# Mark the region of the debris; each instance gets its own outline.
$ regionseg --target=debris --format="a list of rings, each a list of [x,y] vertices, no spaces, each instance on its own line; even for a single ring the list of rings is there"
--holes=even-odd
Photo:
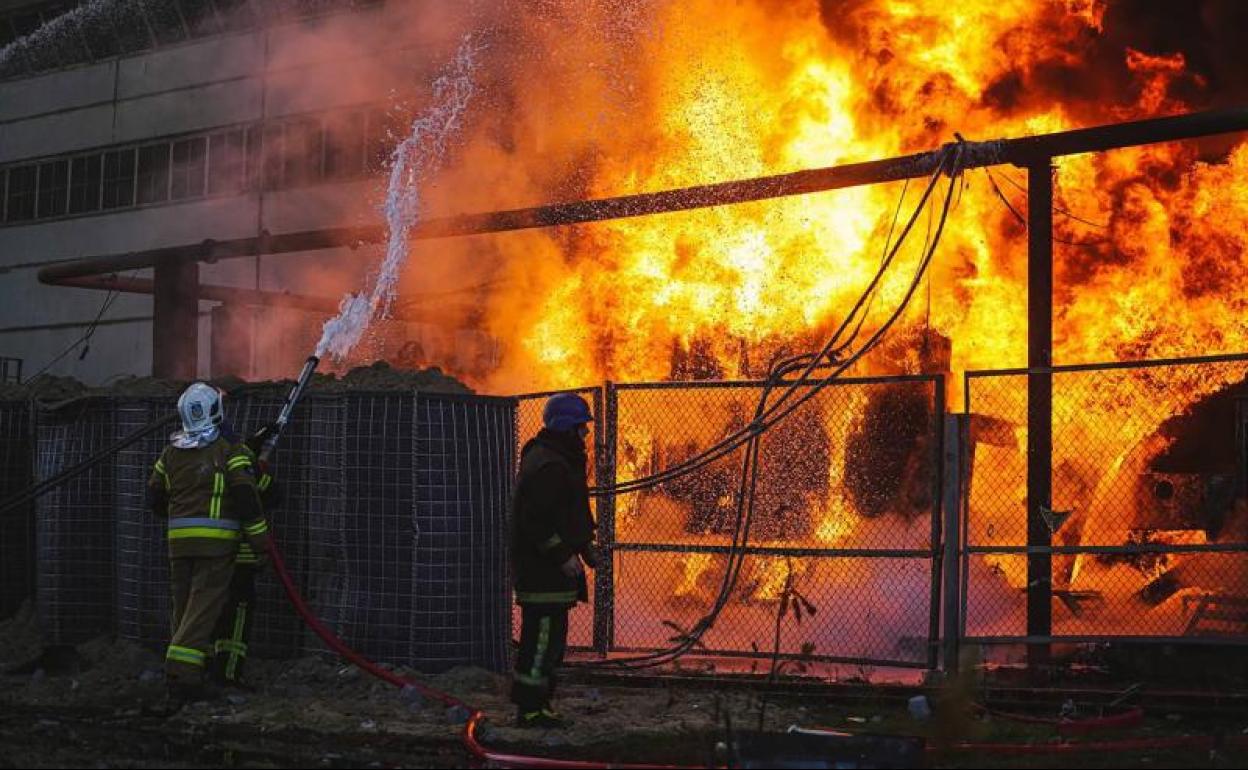
[[[426,704],[426,699],[422,692],[415,687],[409,684],[404,686],[400,691],[399,696],[400,701],[406,704],[412,710],[418,710],[424,708]]]

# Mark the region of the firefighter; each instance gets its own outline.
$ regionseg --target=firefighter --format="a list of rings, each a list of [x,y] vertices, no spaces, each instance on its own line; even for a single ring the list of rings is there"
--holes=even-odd
[[[589,600],[584,566],[597,567],[593,542],[595,527],[589,506],[586,441],[593,418],[587,403],[575,394],[560,394],[548,399],[543,412],[544,429],[523,447],[516,485],[513,516],[513,544],[516,600],[521,609],[520,644],[514,671],[511,697],[517,708],[517,724],[521,727],[562,727],[566,722],[552,707],[556,670],[561,664],[565,653],[569,611],[580,601]]]
[[[247,538],[239,541],[234,571],[227,599],[214,631],[214,656],[211,668],[212,681],[218,685],[246,690],[252,690],[243,676],[255,614],[255,582],[257,574],[267,564],[268,554],[254,549]],[[242,445],[251,460],[263,511],[271,512],[277,500],[270,463],[258,457],[264,442],[276,426],[266,426],[246,440]],[[230,440],[231,434],[223,424],[223,434]]]
[[[171,705],[205,696],[205,671],[214,655],[214,629],[228,598],[240,544],[244,539],[256,553],[268,554],[267,526],[258,494],[251,451],[222,435],[223,412],[222,393],[207,383],[196,382],[185,390],[176,403],[183,429],[174,433],[157,461],[149,481],[153,512],[167,518],[172,598],[171,640],[166,652],[166,673]]]

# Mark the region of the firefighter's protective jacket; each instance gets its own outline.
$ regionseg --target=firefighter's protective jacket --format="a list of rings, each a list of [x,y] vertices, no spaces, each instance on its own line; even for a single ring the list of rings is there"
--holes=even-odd
[[[267,549],[268,525],[263,513],[255,474],[256,458],[247,446],[222,437],[205,446],[193,448],[166,447],[157,461],[148,483],[154,512],[168,517],[169,554],[172,558],[225,556],[238,553],[241,542],[246,542],[254,552]]]
[[[516,599],[519,604],[571,605],[587,599],[584,578],[567,577],[560,566],[574,555],[588,555],[594,536],[594,523],[589,504],[586,452],[582,440],[573,433],[543,430],[523,447],[513,506],[513,547]]]

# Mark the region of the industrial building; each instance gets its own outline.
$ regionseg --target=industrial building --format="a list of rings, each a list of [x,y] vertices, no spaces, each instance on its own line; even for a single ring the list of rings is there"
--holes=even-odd
[[[126,375],[178,377],[236,375],[251,379],[279,376],[295,368],[339,294],[301,295],[311,284],[354,288],[375,256],[367,249],[335,248],[264,255],[271,238],[335,227],[374,226],[384,179],[380,172],[403,120],[392,96],[399,85],[418,98],[436,64],[421,46],[383,35],[396,14],[417,11],[422,4],[377,1],[178,0],[76,3],[3,0],[0,7],[0,261],[8,301],[0,307],[0,353],[8,380],[28,379],[43,370],[98,385]],[[86,288],[44,285],[38,271],[68,260],[174,248],[204,248],[238,239],[251,239],[251,256],[225,260],[189,259],[163,269],[118,269]],[[408,348],[429,347],[417,328]],[[308,87],[333,80],[351,88]],[[197,291],[199,304],[178,301]],[[284,331],[257,336],[257,327]]]

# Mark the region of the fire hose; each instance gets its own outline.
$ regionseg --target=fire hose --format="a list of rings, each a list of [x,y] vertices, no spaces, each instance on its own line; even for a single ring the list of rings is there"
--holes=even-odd
[[[465,720],[461,740],[472,756],[493,766],[526,770],[530,768],[554,768],[558,770],[691,770],[704,766],[605,762],[590,760],[555,759],[533,755],[502,752],[490,749],[481,742],[479,731],[485,716],[484,711],[453,695],[384,668],[352,649],[317,617],[308,606],[294,582],[275,543],[270,551],[272,565],[292,606],[303,621],[331,650],[369,674],[400,689],[412,688],[426,698],[441,703],[451,709],[461,709]],[[1192,749],[1212,750],[1221,747],[1248,748],[1248,736],[1223,737],[1211,735],[1191,735],[1077,743],[1055,743],[1037,744],[960,742],[949,747],[949,751],[1015,755],[1067,755],[1071,754]],[[1125,716],[1071,722],[1092,730],[1136,724],[1142,716],[1142,709],[1132,709]],[[927,753],[937,753],[939,748],[928,746]],[[1053,720],[1042,720],[1046,723],[1060,724]]]
[[[432,687],[417,680],[397,674],[368,659],[350,647],[321,621],[310,609],[295,584],[275,543],[271,543],[270,556],[272,565],[292,606],[303,621],[332,651],[369,674],[400,689],[411,687],[427,699],[439,702],[451,709],[460,709],[466,718],[462,738],[465,747],[476,758],[496,766],[516,768],[558,768],[564,770],[592,770],[618,767],[623,770],[693,770],[694,766],[650,764],[607,763],[592,761],[550,759],[543,757],[494,751],[483,745],[478,736],[481,723],[486,716],[482,710],[455,696]]]

